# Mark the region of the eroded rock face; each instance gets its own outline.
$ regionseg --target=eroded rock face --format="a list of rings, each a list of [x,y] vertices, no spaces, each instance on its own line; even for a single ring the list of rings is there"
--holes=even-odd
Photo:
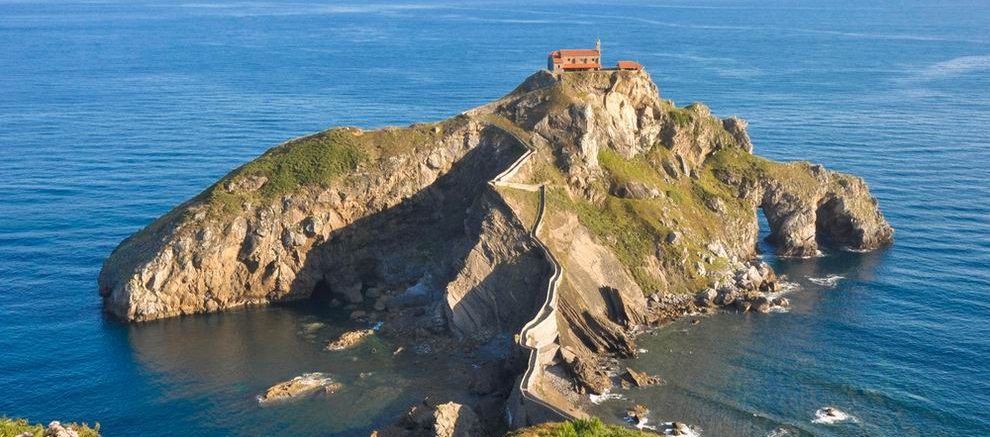
[[[492,196],[485,196],[476,209],[479,216],[465,224],[471,227],[469,234],[478,236],[464,260],[458,264],[458,274],[447,284],[445,299],[448,318],[452,330],[458,337],[478,341],[484,341],[499,333],[516,332],[533,316],[531,312],[519,311],[520,308],[534,309],[540,307],[543,288],[551,268],[531,239],[525,226],[517,220],[506,206]]]
[[[244,205],[242,212],[218,216],[209,214],[205,199],[198,198],[186,203],[120,245],[105,262],[98,281],[106,310],[122,318],[137,321],[220,310],[246,305],[308,298],[319,289],[347,303],[362,303],[362,292],[375,285],[412,283],[428,273],[442,278],[451,275],[449,264],[463,257],[457,250],[464,245],[463,224],[467,209],[486,187],[487,180],[518,156],[520,145],[503,134],[474,122],[467,122],[427,144],[421,144],[406,154],[373,163],[329,186],[302,186],[271,204]],[[233,183],[232,190],[255,184]],[[410,244],[410,234],[424,244]]]
[[[754,193],[754,200],[764,212],[771,230],[769,240],[777,245],[778,256],[806,257],[818,255],[819,242],[831,244],[836,247],[859,251],[872,250],[892,242],[893,230],[884,218],[863,179],[826,170],[819,166],[808,166],[808,170],[818,184],[798,190],[778,180],[766,179],[760,182],[761,195]]]

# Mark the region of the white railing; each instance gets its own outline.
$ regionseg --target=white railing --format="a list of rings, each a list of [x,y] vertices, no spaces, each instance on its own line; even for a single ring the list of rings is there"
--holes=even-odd
[[[539,405],[559,416],[563,420],[575,419],[575,416],[543,400],[535,391],[537,379],[541,376],[546,364],[541,361],[542,353],[556,347],[559,336],[556,318],[558,296],[557,291],[563,272],[562,267],[538,235],[543,222],[546,205],[546,184],[527,184],[508,182],[534,154],[534,150],[528,143],[509,131],[499,128],[525,146],[527,150],[508,168],[490,181],[491,185],[539,192],[539,204],[537,214],[530,234],[554,270],[548,282],[544,301],[536,315],[520,330],[519,345],[529,350],[529,358],[527,368],[519,384],[520,393],[523,398]]]

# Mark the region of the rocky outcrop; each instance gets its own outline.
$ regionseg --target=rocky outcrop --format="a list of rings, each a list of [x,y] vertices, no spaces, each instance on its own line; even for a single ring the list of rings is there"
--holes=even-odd
[[[450,402],[434,405],[427,400],[412,407],[395,424],[375,432],[372,436],[385,437],[472,437],[490,435],[484,429],[480,420],[474,411],[470,407],[454,402]]]
[[[468,233],[479,236],[459,266],[454,279],[447,284],[445,299],[450,328],[458,337],[476,340],[486,340],[499,333],[517,332],[532,315],[531,311],[519,311],[520,308],[533,309],[538,308],[542,302],[542,288],[551,268],[530,237],[526,227],[512,213],[510,208],[493,192],[482,199],[477,210],[480,215],[479,219],[470,222],[471,229]]]
[[[270,203],[246,202],[224,211],[219,203],[238,193],[227,193],[223,187],[249,176],[236,171],[197,198],[181,206],[122,243],[105,262],[99,281],[105,309],[121,318],[140,321],[179,315],[222,310],[239,306],[326,296],[346,303],[370,305],[361,293],[376,287],[397,287],[428,277],[447,277],[451,264],[460,260],[466,243],[463,226],[468,208],[486,187],[485,174],[495,175],[520,152],[519,146],[498,131],[472,121],[456,119],[443,125],[442,133],[421,135],[406,131],[374,135],[356,130],[338,130],[287,143],[268,153],[277,157],[283,151],[342,136],[362,138],[371,145],[400,141],[423,142],[403,145],[409,152],[364,163],[328,184],[302,185],[272,198]],[[442,281],[424,284],[437,297]],[[422,244],[409,244],[411,234]],[[235,190],[245,185],[234,183]]]
[[[869,251],[891,242],[893,231],[877,207],[876,199],[871,196],[864,181],[860,178],[828,171],[821,166],[811,165],[805,167],[813,182],[802,187],[770,177],[764,178],[758,185],[760,193],[751,194],[765,214],[771,229],[770,241],[777,245],[779,256],[807,257],[817,255],[820,241],[840,247],[858,251]]]
[[[258,397],[259,403],[264,404],[290,400],[319,393],[332,394],[338,391],[343,386],[339,383],[335,382],[331,376],[327,374],[318,372],[302,374],[290,380],[279,383],[271,387]]]
[[[325,348],[330,351],[338,351],[350,348],[355,346],[367,337],[375,334],[374,329],[361,329],[363,330],[348,331],[341,335],[338,339],[328,342]]]
[[[637,387],[645,387],[663,383],[663,381],[660,377],[640,372],[626,366],[626,372],[624,376],[630,383]]]
[[[79,433],[74,429],[70,425],[70,427],[63,426],[59,421],[52,421],[45,430],[44,435],[46,437],[79,437]]]
[[[777,282],[768,265],[756,263],[757,209],[765,213],[779,255],[811,256],[822,246],[861,251],[891,243],[893,234],[863,180],[806,163],[778,163],[755,157],[744,119],[714,117],[706,106],[696,103],[680,109],[662,97],[645,71],[601,71],[557,74],[539,71],[504,98],[443,122],[369,131],[345,127],[290,141],[237,170],[122,243],[106,261],[98,279],[105,310],[121,318],[136,321],[223,310],[240,306],[305,299],[347,309],[355,320],[384,321],[383,335],[410,336],[447,335],[474,345],[515,336],[529,358],[517,370],[523,375],[516,402],[534,401],[566,417],[559,390],[540,374],[552,366],[588,392],[604,393],[613,382],[599,367],[602,355],[635,356],[635,330],[690,309],[724,307],[768,312],[778,302],[769,298]],[[359,331],[330,346],[344,348],[366,337]]]

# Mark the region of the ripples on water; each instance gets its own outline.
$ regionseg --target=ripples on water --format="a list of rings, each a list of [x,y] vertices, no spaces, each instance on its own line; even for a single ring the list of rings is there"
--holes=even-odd
[[[0,2],[0,318],[0,414],[102,422],[110,435],[153,434],[219,435],[288,430],[365,435],[375,422],[403,409],[417,391],[394,381],[420,388],[429,378],[393,370],[338,399],[300,404],[275,413],[252,402],[259,390],[279,379],[314,370],[353,372],[362,366],[331,359],[298,330],[326,317],[280,308],[126,326],[100,318],[95,278],[102,261],[119,241],[236,166],[282,140],[335,125],[381,126],[444,118],[504,94],[543,63],[542,54],[560,46],[584,46],[601,35],[608,59],[633,58],[646,64],[665,96],[683,104],[703,100],[720,115],[737,114],[749,119],[758,152],[777,159],[807,159],[866,177],[898,233],[895,247],[875,254],[844,254],[774,263],[800,285],[788,314],[718,316],[642,340],[649,352],[637,365],[658,371],[671,384],[628,394],[650,405],[656,423],[677,420],[699,425],[705,435],[793,435],[990,434],[988,368],[990,257],[990,156],[986,126],[990,126],[990,8],[976,2],[726,2],[655,4],[568,5],[548,2],[510,2],[497,5],[438,3],[333,4],[262,2],[67,2]],[[833,405],[858,421],[814,425],[815,411]],[[827,290],[809,280],[831,275],[846,277]],[[375,361],[374,354],[355,352],[357,360]],[[373,365],[399,366],[386,358]]]

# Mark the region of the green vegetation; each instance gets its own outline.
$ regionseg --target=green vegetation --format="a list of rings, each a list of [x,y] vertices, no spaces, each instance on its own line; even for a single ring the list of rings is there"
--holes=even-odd
[[[20,435],[26,432],[30,433],[36,437],[40,437],[44,435],[46,427],[41,424],[30,424],[26,419],[14,419],[3,417],[0,420],[0,437],[11,437]],[[68,423],[62,425],[68,428],[71,428],[77,431],[80,437],[99,437],[100,426],[98,422],[92,428],[85,424]]]
[[[598,159],[601,167],[607,171],[613,183],[622,184],[629,182],[639,182],[652,187],[657,188],[666,185],[657,168],[653,166],[642,156],[627,160],[612,149],[603,149],[599,151]]]
[[[561,189],[548,190],[548,209],[575,213],[581,223],[616,255],[645,293],[660,291],[679,293],[695,291],[708,285],[708,278],[699,271],[698,264],[708,270],[717,270],[727,266],[727,259],[703,261],[704,242],[715,240],[732,241],[739,237],[732,234],[730,223],[745,223],[752,219],[752,207],[747,200],[738,198],[737,190],[723,183],[715,176],[717,171],[725,171],[757,177],[763,173],[774,172],[773,177],[792,177],[800,181],[800,174],[790,175],[777,169],[779,165],[731,147],[717,154],[695,171],[696,177],[672,178],[664,172],[662,162],[676,162],[670,150],[659,144],[644,154],[628,160],[609,148],[600,150],[598,160],[607,180],[595,189],[607,190],[606,186],[636,183],[664,194],[656,198],[639,199],[621,198],[601,192],[602,201],[592,203],[579,196],[574,196]],[[673,243],[667,242],[667,236],[675,232],[683,236]],[[697,109],[689,107],[678,111],[695,114]],[[656,271],[662,266],[666,274]]]
[[[668,231],[659,221],[650,219],[661,215],[657,209],[657,201],[624,199],[608,195],[603,205],[596,206],[582,199],[570,197],[563,189],[552,189],[547,192],[548,210],[557,211],[569,211],[577,214],[580,222],[594,235],[607,246],[611,248],[621,263],[629,268],[629,272],[645,292],[654,292],[664,287],[656,278],[641,268],[643,261],[654,253],[657,246]]]
[[[729,148],[718,152],[708,159],[708,163],[713,172],[722,172],[732,174],[743,180],[773,180],[785,186],[790,191],[808,195],[820,189],[820,184],[810,169],[812,164],[806,161],[783,163],[773,161],[747,153],[741,150]]]
[[[270,201],[277,196],[291,191],[303,185],[329,182],[339,175],[356,168],[358,164],[368,158],[368,153],[362,146],[361,137],[356,130],[346,129],[333,129],[318,134],[296,140],[269,150],[260,157],[236,170],[208,190],[207,195],[208,202],[226,213],[234,213],[240,210],[241,205],[252,200]],[[229,193],[223,186],[239,178],[252,178],[267,178],[267,182],[255,193],[238,190]]]
[[[445,131],[458,128],[466,123],[465,117],[456,117],[437,123],[416,124],[403,128],[385,128],[372,131],[364,131],[354,128],[336,128],[294,140],[269,150],[256,159],[233,171],[200,195],[198,199],[204,200],[213,214],[228,215],[238,213],[244,203],[260,202],[265,203],[305,186],[322,186],[335,181],[362,164],[400,155],[418,147],[430,147]],[[238,184],[250,179],[257,181],[264,180],[264,184],[257,190],[225,189],[228,184]]]
[[[683,127],[688,125],[692,122],[693,118],[693,113],[685,108],[675,108],[668,110],[668,114],[678,127]]]
[[[518,430],[507,435],[507,437],[649,437],[658,435],[619,426],[603,424],[599,418],[593,417],[589,419],[580,419],[566,422],[548,423]]]
[[[502,197],[523,222],[527,229],[531,229],[535,223],[539,208],[539,193],[515,188],[505,187],[497,187],[496,189]]]

